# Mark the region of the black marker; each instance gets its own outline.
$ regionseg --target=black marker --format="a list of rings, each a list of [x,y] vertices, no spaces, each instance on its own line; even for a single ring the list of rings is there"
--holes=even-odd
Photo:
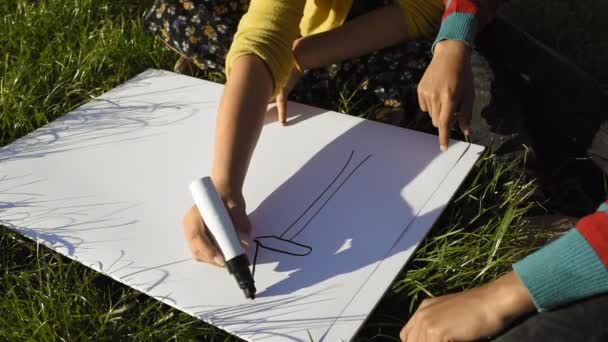
[[[232,274],[247,298],[254,299],[256,291],[253,278],[249,266],[249,260],[242,246],[232,222],[224,204],[216,190],[210,177],[205,177],[192,182],[189,187],[196,205],[207,227],[213,236],[226,260],[226,267],[231,275]]]

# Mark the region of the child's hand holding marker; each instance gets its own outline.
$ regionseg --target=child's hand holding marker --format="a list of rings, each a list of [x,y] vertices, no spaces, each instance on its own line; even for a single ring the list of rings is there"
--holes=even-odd
[[[193,205],[184,216],[183,223],[184,234],[193,258],[198,261],[216,265],[222,267],[225,265],[225,259],[217,244],[202,218],[196,205]],[[251,238],[251,225],[245,210],[244,201],[230,198],[222,198],[236,230],[239,238],[245,250],[249,246]]]
[[[246,298],[254,299],[256,292],[255,283],[245,248],[248,244],[250,233],[250,226],[241,201],[224,200],[218,191],[210,176],[192,181],[189,187],[199,215],[188,215],[187,219],[192,221],[185,224],[187,231],[186,235],[191,237],[189,241],[191,249],[196,258],[200,257],[207,262],[211,261],[220,266],[226,265],[228,272],[233,276]],[[235,229],[235,223],[240,225],[239,229]],[[197,220],[197,216],[204,218]]]

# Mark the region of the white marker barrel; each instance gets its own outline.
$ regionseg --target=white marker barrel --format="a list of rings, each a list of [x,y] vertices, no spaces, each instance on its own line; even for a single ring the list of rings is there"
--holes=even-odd
[[[211,232],[223,254],[226,261],[230,260],[245,253],[228,212],[210,177],[205,177],[196,180],[191,183],[189,187],[196,205],[203,219],[208,230]]]

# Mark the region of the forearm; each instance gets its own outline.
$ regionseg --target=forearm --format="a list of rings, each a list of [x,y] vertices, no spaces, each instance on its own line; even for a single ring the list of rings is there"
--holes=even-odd
[[[509,272],[494,281],[486,285],[489,296],[495,302],[489,308],[496,310],[502,320],[508,322],[535,310],[535,307],[532,298],[527,289],[515,273],[516,272]]]
[[[586,216],[577,223],[576,228],[571,230],[556,240],[515,264],[513,268],[530,293],[538,310],[543,311],[552,309],[569,303],[596,295],[608,292],[608,205],[604,204],[596,213]]]
[[[235,59],[230,77],[226,84],[219,108],[216,126],[214,157],[212,177],[223,196],[227,197],[231,200],[242,201],[242,188],[251,157],[263,126],[263,122],[268,103],[272,93],[272,79],[268,70],[260,58],[253,55],[245,55]]]
[[[298,39],[294,47],[294,52],[303,68],[315,68],[338,62],[346,59],[353,58],[399,43],[407,38],[407,30],[403,14],[397,5],[390,5],[375,10],[349,21],[340,27],[332,30]]]

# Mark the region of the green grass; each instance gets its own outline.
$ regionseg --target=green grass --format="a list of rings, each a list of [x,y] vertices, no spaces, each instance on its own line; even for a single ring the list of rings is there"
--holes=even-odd
[[[162,43],[151,38],[142,26],[142,14],[150,6],[151,1],[105,1],[81,0],[23,1],[1,0],[0,43],[0,138],[0,147],[62,115],[130,78],[148,68],[169,68],[175,56],[161,47]]]
[[[0,146],[5,145],[64,114],[148,68],[171,69],[175,56],[142,29],[142,17],[152,1],[80,0],[20,1],[0,0]],[[230,341],[233,337],[74,262],[7,229],[0,227],[0,329],[0,340],[20,341],[91,340],[195,340]],[[495,278],[546,238],[526,229],[526,217],[543,212],[534,181],[524,174],[525,159],[505,160],[488,151],[482,158],[406,269],[401,274],[359,335],[360,340],[382,341],[394,339],[410,313],[423,298],[473,287]],[[605,1],[572,2],[568,1],[512,0],[505,13],[517,13],[516,21],[549,45],[557,48],[594,75],[604,84],[608,84],[607,46],[601,34],[605,31]],[[351,109],[350,96],[345,96],[339,108]],[[580,20],[566,20],[564,14],[573,12],[580,15]]]
[[[225,341],[230,340],[224,332],[202,323],[145,295],[141,294],[60,255],[43,246],[37,245],[12,232],[3,229],[0,233],[0,266],[0,290],[4,297],[0,301],[0,340],[13,341],[29,340],[40,341],[54,341],[59,340],[74,341],[91,340],[95,341],[142,340],[194,339],[203,335],[209,340]]]

